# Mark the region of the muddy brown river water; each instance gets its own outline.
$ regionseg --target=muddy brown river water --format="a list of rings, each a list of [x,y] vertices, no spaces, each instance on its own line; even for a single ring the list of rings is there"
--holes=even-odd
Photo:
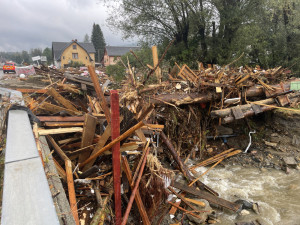
[[[260,214],[258,215],[251,211],[249,215],[241,216],[227,212],[218,212],[219,218],[221,222],[216,224],[228,225],[232,225],[236,222],[247,222],[258,219],[264,225],[300,225],[300,170],[291,170],[290,174],[287,174],[280,170],[269,169],[246,168],[238,166],[227,166],[224,168],[215,168],[205,177],[201,180],[206,184],[218,192],[220,196],[228,200],[233,201],[241,199],[259,203]],[[204,172],[207,168],[199,168],[199,173]]]

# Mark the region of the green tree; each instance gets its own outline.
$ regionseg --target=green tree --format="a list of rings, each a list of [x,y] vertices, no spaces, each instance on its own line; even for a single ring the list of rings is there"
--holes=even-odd
[[[27,51],[23,50],[21,54],[22,56],[23,62],[29,64],[31,61],[30,57]]]
[[[48,47],[46,47],[43,51],[42,55],[47,57],[47,61],[48,65],[51,64],[52,60],[53,62],[52,57],[52,50]]]
[[[94,23],[93,26],[91,38],[91,42],[92,42],[95,48],[96,52],[95,58],[96,62],[100,62],[104,54],[104,52],[106,45],[104,37],[101,29],[99,25]]]
[[[85,43],[89,43],[90,42],[90,38],[88,34],[85,34],[83,42]]]
[[[37,56],[41,56],[42,54],[42,49],[40,48],[33,48],[35,49],[31,49],[30,52],[31,57]]]

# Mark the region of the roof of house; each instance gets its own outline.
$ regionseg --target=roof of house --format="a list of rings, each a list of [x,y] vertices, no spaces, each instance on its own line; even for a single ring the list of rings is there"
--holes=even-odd
[[[106,46],[107,55],[110,56],[121,56],[125,54],[131,50],[136,51],[134,50],[138,50],[141,48],[137,47],[128,47],[112,46]]]
[[[74,43],[76,43],[80,46],[88,52],[86,53],[94,53],[96,52],[93,44],[92,43],[88,43],[72,41],[73,42],[52,42],[52,46],[53,54],[55,60],[59,60],[61,55],[65,49],[69,46]]]

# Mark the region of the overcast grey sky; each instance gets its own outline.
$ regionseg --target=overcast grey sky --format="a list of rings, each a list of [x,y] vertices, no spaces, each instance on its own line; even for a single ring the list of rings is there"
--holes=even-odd
[[[14,51],[29,50],[32,48],[40,48],[51,47],[52,41],[70,41],[73,39],[77,39],[82,42],[86,33],[91,36],[92,26],[94,22],[99,24],[104,34],[107,45],[124,45],[122,46],[134,45],[134,41],[130,40],[122,41],[120,33],[113,33],[106,25],[106,19],[108,15],[107,9],[97,0],[0,0],[0,51]]]

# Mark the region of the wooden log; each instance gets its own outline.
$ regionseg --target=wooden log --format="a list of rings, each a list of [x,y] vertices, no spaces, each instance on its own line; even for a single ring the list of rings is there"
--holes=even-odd
[[[180,171],[181,171],[185,178],[186,178],[190,181],[192,181],[194,179],[192,175],[184,164],[179,156],[176,151],[172,144],[163,132],[161,132],[161,135],[160,135],[163,141],[167,146],[170,152],[178,166]],[[197,180],[196,184],[203,190],[205,189],[210,192],[217,196],[218,196],[218,193],[214,191],[210,188],[201,182]]]
[[[171,103],[177,105],[177,106],[186,104],[199,103],[205,103],[209,102],[213,100],[217,100],[221,99],[221,95],[219,95],[212,93],[204,93],[206,94],[200,93],[176,93],[172,94],[161,94],[158,96],[154,96],[156,97],[152,99],[150,95],[150,103],[157,105],[163,105],[167,103]],[[264,87],[260,85],[256,85],[247,89],[246,94],[247,97],[254,97],[263,96],[265,95],[264,91]],[[285,90],[289,89],[290,83],[291,81],[284,83]],[[145,96],[144,100],[149,101],[149,96]],[[271,87],[280,87],[280,85],[271,85]],[[243,99],[246,96],[242,96]]]
[[[104,112],[107,122],[110,123],[110,113],[106,100],[104,96],[104,94],[100,85],[99,80],[95,72],[93,67],[92,66],[88,66],[88,70],[91,78],[93,82],[96,93],[98,98],[99,98],[100,104]]]
[[[54,88],[50,87],[48,90],[47,94],[51,96],[55,99],[55,101],[59,103],[68,109],[73,111],[78,112],[78,111],[70,101],[66,99],[55,90]]]
[[[222,118],[222,123],[227,124],[225,123],[229,123],[235,121],[235,117],[233,116],[226,116],[228,117]],[[262,112],[265,112],[273,110],[273,109],[275,109],[270,106],[274,106],[276,105],[272,104],[269,106],[271,107],[265,106],[261,107]],[[242,114],[244,114],[244,117],[248,117],[253,116],[255,115],[255,111],[249,110],[250,111],[246,111]]]
[[[42,135],[58,134],[70,133],[81,132],[83,131],[83,128],[81,127],[72,127],[70,128],[65,128],[49,129],[40,129],[38,130],[39,134],[39,135],[44,136]]]
[[[233,203],[218,197],[209,193],[197,189],[193,187],[189,187],[183,184],[174,181],[172,184],[172,186],[176,188],[186,192],[190,194],[192,194],[202,199],[206,199],[208,201],[213,204],[218,205],[233,211],[236,212],[239,210],[240,206],[239,204]]]
[[[92,144],[95,134],[97,119],[89,114],[86,114],[85,117],[81,144],[81,148],[83,148]],[[79,158],[78,163],[80,163],[84,161],[89,157],[90,153],[90,151],[84,151],[84,152],[80,154]]]
[[[123,140],[133,133],[136,130],[140,128],[145,124],[143,123],[145,122],[141,121],[135,125],[128,130],[117,138],[104,147],[100,149],[96,149],[97,146],[96,146],[94,151],[97,152],[93,155],[92,155],[85,161],[79,165],[79,168],[82,168],[87,164],[93,160],[94,160],[100,155],[104,152],[108,150],[117,143]]]
[[[241,105],[240,108],[244,111],[252,110],[252,108],[251,104],[259,104],[258,105],[262,104],[269,105],[276,103],[275,99],[274,98],[270,98],[263,100],[259,101],[251,102],[252,103],[250,104]],[[231,109],[232,107],[224,109],[220,110],[217,110],[211,111],[211,116],[214,117],[221,117],[223,118],[227,116],[231,116]],[[296,98],[300,96],[300,93],[292,93],[294,94],[289,94],[289,98],[294,99],[292,98]]]
[[[151,224],[149,219],[145,208],[140,195],[139,191],[138,189],[135,197],[135,201],[138,207],[138,209],[143,221],[143,224],[148,225],[150,225]],[[127,178],[132,190],[134,187],[134,185],[132,183],[132,174],[130,169],[129,164],[126,157],[124,156],[122,156],[122,166]]]
[[[71,210],[72,213],[76,223],[76,225],[79,225],[79,220],[77,206],[76,196],[75,191],[73,177],[72,168],[72,164],[70,160],[66,160],[65,163],[67,177],[68,191],[69,195],[69,199]]]
[[[138,177],[133,189],[126,209],[121,225],[126,225],[128,218],[130,212],[132,207],[132,204],[135,198],[139,185],[141,179],[146,163],[147,156],[150,150],[150,148],[147,148],[146,151],[145,157],[144,157],[142,165],[140,170],[139,173]]]
[[[115,221],[116,225],[120,225],[121,223],[122,218],[121,203],[122,203],[121,196],[121,166],[120,162],[121,158],[120,149],[120,142],[117,142],[112,148],[112,155],[113,175],[114,193],[115,217]],[[112,126],[111,133],[112,141],[113,141],[120,136],[120,125],[119,102],[119,98],[118,91],[114,90],[111,90],[110,94],[111,98],[111,128]]]

